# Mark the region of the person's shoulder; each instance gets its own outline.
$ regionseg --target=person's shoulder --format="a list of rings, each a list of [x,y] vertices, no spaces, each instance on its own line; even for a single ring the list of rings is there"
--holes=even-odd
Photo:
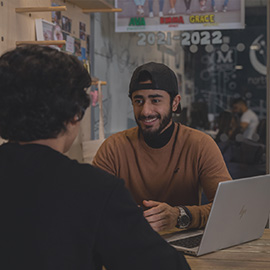
[[[258,119],[258,116],[257,115],[253,110],[249,109],[248,108],[249,113],[255,118]]]
[[[247,110],[242,114],[241,119],[242,122],[248,122],[252,120],[254,121],[258,121],[258,117],[254,111],[250,109]]]
[[[179,135],[181,139],[183,139],[185,138],[190,140],[194,142],[197,141],[199,142],[203,140],[213,140],[210,135],[209,135],[202,131],[186,126],[182,124],[178,124],[180,128],[179,128],[180,130]]]
[[[112,188],[120,184],[124,185],[124,181],[110,174],[103,170],[86,163],[80,163],[76,160],[72,160],[65,156],[64,155],[62,163],[62,169],[65,165],[65,171],[63,171],[64,178],[72,184],[81,185],[81,187],[85,186],[86,187],[93,187],[97,188],[100,187],[101,189],[106,188]]]
[[[133,138],[138,136],[138,127],[132,127],[134,128],[127,129],[113,134],[106,139],[106,141],[107,143],[112,142],[120,141]]]
[[[71,164],[70,165],[72,169],[73,170],[83,177],[84,175],[88,176],[90,175],[92,179],[96,178],[103,179],[114,180],[116,177],[111,174],[110,174],[103,170],[93,166],[91,164],[85,163],[79,163],[78,161],[74,160],[70,160]]]
[[[180,124],[179,134],[178,135],[178,139],[179,145],[184,145],[186,149],[187,148],[197,149],[214,148],[216,147],[216,144],[214,140],[210,135],[205,133],[205,132]]]
[[[215,158],[220,161],[220,151],[218,146],[214,139],[208,134],[202,131],[196,129],[181,125],[182,131],[178,138],[179,144],[181,146],[189,151],[200,156],[203,154],[204,157],[210,157]]]
[[[110,136],[111,137],[127,137],[132,136],[136,134],[137,134],[138,130],[138,127],[132,127],[134,128],[127,129],[116,133]]]
[[[255,114],[254,111],[249,108],[250,109],[248,109],[241,115],[244,116],[249,115],[247,116],[251,115],[254,115]]]

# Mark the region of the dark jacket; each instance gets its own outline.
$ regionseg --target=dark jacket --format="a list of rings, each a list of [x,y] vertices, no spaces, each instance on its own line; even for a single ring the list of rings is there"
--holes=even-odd
[[[0,146],[0,184],[1,212],[1,252],[0,269],[56,270],[81,269],[100,269],[103,264],[107,269],[124,270],[189,269],[184,257],[169,245],[155,232],[151,228],[143,216],[142,211],[137,206],[124,186],[123,181],[88,164],[81,164],[46,146],[35,144],[22,145],[8,143]]]

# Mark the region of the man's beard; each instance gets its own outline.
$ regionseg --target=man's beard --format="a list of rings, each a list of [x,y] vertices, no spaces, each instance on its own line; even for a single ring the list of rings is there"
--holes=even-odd
[[[160,135],[164,128],[168,125],[172,118],[172,110],[170,110],[164,117],[158,129],[153,131],[152,132],[151,128],[147,129],[148,128],[142,129],[140,124],[138,120],[142,120],[149,119],[156,117],[161,120],[161,116],[159,115],[155,116],[151,116],[151,115],[146,117],[144,116],[140,116],[136,121],[139,128],[142,133],[143,136],[146,141],[150,141],[155,139]]]

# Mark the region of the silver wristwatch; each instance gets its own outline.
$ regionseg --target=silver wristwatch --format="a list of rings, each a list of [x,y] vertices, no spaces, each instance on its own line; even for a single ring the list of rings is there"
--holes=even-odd
[[[186,212],[183,207],[177,206],[177,209],[178,207],[180,213],[179,214],[178,219],[177,217],[177,222],[176,227],[182,229],[186,228],[190,225],[191,221],[190,217]]]

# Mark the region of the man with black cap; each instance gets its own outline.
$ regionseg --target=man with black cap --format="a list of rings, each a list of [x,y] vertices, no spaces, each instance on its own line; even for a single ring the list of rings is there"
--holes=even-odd
[[[173,71],[164,64],[151,62],[138,67],[134,72],[129,87],[129,96],[132,101],[135,117],[138,127],[120,132],[109,137],[99,149],[93,161],[93,165],[101,168],[125,180],[125,184],[132,194],[136,202],[145,209],[144,215],[154,230],[159,231],[168,230],[175,227],[182,228],[199,228],[205,226],[218,183],[231,179],[219,149],[211,137],[201,132],[172,121],[172,112],[176,111],[181,99],[178,93],[178,86],[177,79]],[[207,205],[200,205],[201,197],[201,187],[205,193],[209,201]]]

